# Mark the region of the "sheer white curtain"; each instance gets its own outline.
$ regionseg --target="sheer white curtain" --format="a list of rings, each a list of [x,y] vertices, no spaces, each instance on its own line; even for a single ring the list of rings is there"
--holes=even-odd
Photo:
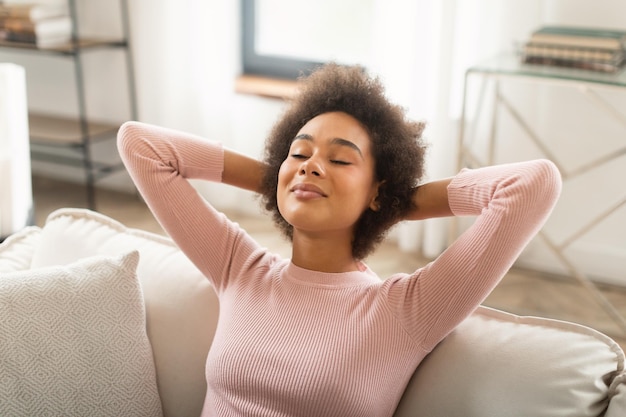
[[[381,0],[377,3],[374,51],[371,67],[382,76],[392,97],[407,108],[411,117],[423,120],[427,123],[425,137],[430,146],[427,158],[427,180],[449,176],[455,173],[457,129],[465,70],[484,59],[501,52],[514,50],[516,42],[522,42],[541,20],[543,5],[541,0],[431,0],[408,1],[398,0]],[[418,223],[403,223],[395,230],[399,246],[406,250],[420,250],[427,256],[435,256],[444,248],[447,240],[447,219],[439,219]]]
[[[239,9],[237,1],[219,2],[200,0],[168,0],[156,2],[149,0],[134,0],[130,2],[132,16],[131,26],[136,60],[137,83],[140,105],[140,116],[142,120],[192,132],[228,142],[231,100],[233,96],[234,79],[239,70]]]

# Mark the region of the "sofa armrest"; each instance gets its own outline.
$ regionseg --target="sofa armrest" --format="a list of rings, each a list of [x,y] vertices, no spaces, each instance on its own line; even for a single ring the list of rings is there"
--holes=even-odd
[[[462,323],[428,355],[416,371],[408,385],[395,416],[464,417],[517,416],[532,417],[561,415],[574,416],[602,416],[611,402],[615,417],[624,415],[624,354],[619,345],[608,337],[588,327],[561,321],[531,317],[521,317],[480,306],[477,311]]]

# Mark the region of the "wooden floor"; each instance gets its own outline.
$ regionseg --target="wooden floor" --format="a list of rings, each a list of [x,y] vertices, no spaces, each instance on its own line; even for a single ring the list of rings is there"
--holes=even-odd
[[[513,268],[487,299],[484,304],[516,314],[546,317],[576,322],[596,329],[612,337],[626,350],[626,332],[601,308],[599,303],[579,284],[570,278],[549,276],[532,271],[526,271]],[[96,195],[98,211],[113,218],[130,227],[143,229],[158,233],[164,233],[145,205],[137,195],[99,189]],[[33,191],[35,202],[36,223],[42,226],[48,214],[59,208],[68,207],[86,207],[84,186],[76,185],[36,176],[33,180]],[[382,277],[388,276],[391,272],[412,271],[427,262],[417,254],[399,252],[391,242],[383,244],[367,261],[368,265]],[[269,219],[246,216],[235,213],[228,213],[233,218],[262,244],[288,257],[290,248],[274,229]],[[626,317],[626,287],[599,286],[603,295]]]

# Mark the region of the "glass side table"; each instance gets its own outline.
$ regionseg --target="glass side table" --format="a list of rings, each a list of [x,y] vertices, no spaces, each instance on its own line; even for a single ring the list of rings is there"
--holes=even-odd
[[[603,89],[622,89],[626,94],[626,69],[613,74],[572,68],[556,67],[522,63],[517,55],[505,54],[469,68],[465,75],[459,131],[457,169],[465,167],[474,168],[497,163],[497,137],[499,112],[505,111],[512,121],[525,135],[545,158],[552,160],[560,170],[565,184],[617,161],[626,155],[626,134],[620,136],[621,142],[607,153],[590,157],[577,167],[569,168],[561,162],[562,158],[550,143],[536,131],[523,114],[502,92],[501,83],[514,79],[575,88],[592,102],[595,108],[626,130],[626,115],[598,92]],[[604,221],[626,207],[626,186],[616,201],[604,202],[598,201],[593,204],[603,205],[601,211],[593,217],[572,225],[566,238],[554,239],[543,228],[537,236],[549,250],[569,276],[573,277],[588,291],[626,336],[626,318],[606,297],[566,250]],[[486,139],[482,143],[479,151],[475,151],[476,126],[486,106],[492,112],[488,118]],[[452,222],[450,233],[450,241],[460,234],[459,219]],[[475,96],[473,123],[468,120],[469,106],[469,95]],[[476,78],[482,81],[478,90],[469,91],[470,85]],[[487,85],[492,88],[487,96]]]

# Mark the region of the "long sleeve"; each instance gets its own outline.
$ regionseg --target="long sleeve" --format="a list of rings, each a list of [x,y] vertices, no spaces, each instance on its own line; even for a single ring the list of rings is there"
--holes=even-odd
[[[206,202],[192,186],[189,179],[199,179],[217,182],[221,181],[223,166],[223,150],[221,144],[186,133],[137,122],[127,122],[120,129],[118,136],[118,149],[131,177],[154,215],[165,230],[199,269],[210,279],[218,292],[230,277],[241,275],[240,271],[230,270],[234,265],[240,268],[246,268],[259,256],[263,256],[258,246],[245,232]]]
[[[456,176],[448,187],[449,204],[454,214],[458,216],[477,216],[473,225],[433,262],[411,275],[396,275],[389,279],[388,295],[392,310],[408,331],[428,352],[482,302],[502,278],[528,243],[546,221],[560,195],[561,185],[560,175],[554,164],[546,160],[536,160],[471,170],[465,169]]]

